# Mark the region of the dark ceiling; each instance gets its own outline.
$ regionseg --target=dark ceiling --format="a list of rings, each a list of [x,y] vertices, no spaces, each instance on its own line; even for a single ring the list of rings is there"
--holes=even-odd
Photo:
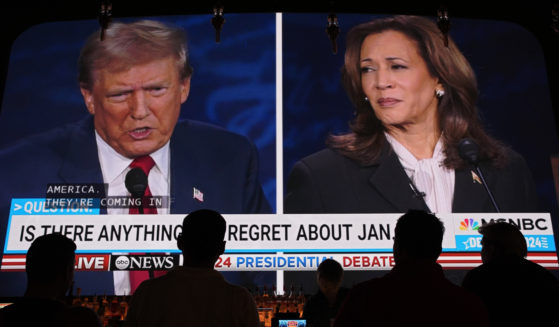
[[[225,16],[229,13],[284,12],[343,13],[406,14],[436,16],[437,9],[444,5],[448,10],[451,22],[453,17],[464,18],[496,19],[517,23],[533,33],[540,42],[545,54],[551,93],[555,112],[559,117],[559,34],[552,29],[553,19],[553,8],[556,8],[556,19],[559,20],[559,0],[547,1],[526,1],[516,4],[477,0],[456,2],[426,1],[405,2],[399,1],[350,0],[324,1],[315,0],[283,1],[228,0],[216,1],[200,0],[196,1],[164,0],[150,1],[114,0],[112,4],[112,18],[165,15],[200,14],[207,13],[211,18],[213,7],[220,2],[223,6]],[[56,0],[44,1],[9,1],[4,0],[0,6],[1,19],[0,24],[0,41],[2,45],[0,52],[0,100],[1,100],[11,44],[20,33],[32,25],[46,22],[70,20],[97,19],[102,1]]]

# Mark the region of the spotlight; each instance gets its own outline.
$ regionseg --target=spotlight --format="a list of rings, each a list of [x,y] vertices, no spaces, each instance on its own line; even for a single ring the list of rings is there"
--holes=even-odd
[[[559,35],[559,3],[555,2],[552,9],[552,20],[551,27],[556,34]]]
[[[446,6],[441,6],[437,11],[437,24],[442,34],[445,46],[448,47],[448,35],[450,28],[450,22],[448,12],[448,8],[447,10]]]
[[[215,37],[216,43],[220,43],[220,35],[222,27],[225,22],[223,15],[224,8],[222,4],[218,2],[213,8],[213,16],[211,20],[211,22],[215,30]]]
[[[106,30],[110,22],[112,15],[112,2],[109,0],[102,0],[101,3],[98,20],[101,28],[100,38],[102,42],[103,38],[104,39],[105,30]]]
[[[336,14],[332,13],[328,15],[328,25],[326,29],[326,32],[331,42],[333,55],[337,53],[337,38],[340,32],[339,23]]]

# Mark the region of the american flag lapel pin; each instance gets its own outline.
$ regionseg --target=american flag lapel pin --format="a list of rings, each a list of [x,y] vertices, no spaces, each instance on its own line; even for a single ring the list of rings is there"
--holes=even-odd
[[[204,202],[203,196],[205,195],[198,189],[194,187],[193,188],[193,199],[195,199],[199,201],[200,202]]]
[[[481,185],[482,184],[480,179],[478,175],[473,171],[471,171],[471,172],[473,183],[477,183],[476,182]]]

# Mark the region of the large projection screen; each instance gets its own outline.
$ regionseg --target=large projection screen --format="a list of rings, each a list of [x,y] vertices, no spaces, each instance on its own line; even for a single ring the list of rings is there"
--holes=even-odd
[[[189,99],[182,107],[181,118],[209,122],[247,137],[257,146],[260,163],[260,181],[274,214],[281,218],[285,185],[291,169],[296,161],[325,147],[325,140],[328,134],[346,132],[354,110],[340,83],[340,69],[343,63],[345,35],[351,27],[382,15],[362,14],[339,14],[340,32],[337,42],[339,52],[334,54],[326,31],[327,15],[322,13],[266,13],[262,14],[228,14],[219,43],[215,43],[215,32],[207,15],[145,17],[117,19],[121,21],[132,21],[142,18],[154,19],[184,27],[187,32],[190,58],[194,68]],[[555,231],[558,227],[557,199],[550,158],[559,152],[559,147],[543,52],[536,38],[520,25],[505,21],[455,18],[452,22],[450,34],[471,64],[476,74],[480,91],[478,107],[487,131],[522,155],[526,160],[535,181],[540,202],[540,212],[549,213]],[[77,82],[77,57],[87,36],[99,27],[96,20],[45,23],[33,26],[22,33],[12,45],[0,116],[0,151],[31,136],[79,120],[88,115]],[[313,272],[308,270],[300,273],[295,270],[277,273],[278,280],[257,273],[232,280],[251,287],[273,283],[278,285],[302,284],[307,294],[317,289]],[[1,271],[0,297],[21,295],[25,287],[24,273]],[[346,285],[350,286],[359,281],[382,274],[387,270],[365,269],[348,274]],[[0,203],[0,243],[4,249],[10,203]],[[104,291],[87,284],[88,276],[101,272],[77,272],[76,277],[84,291],[99,294]],[[26,194],[18,192],[17,185],[4,191],[11,198],[43,198],[45,194]],[[0,169],[11,170],[0,162]]]

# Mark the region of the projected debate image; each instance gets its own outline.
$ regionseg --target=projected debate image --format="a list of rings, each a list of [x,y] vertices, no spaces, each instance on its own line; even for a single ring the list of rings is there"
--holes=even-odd
[[[336,259],[348,271],[345,287],[385,273],[394,267],[393,245],[397,218],[412,208],[434,212],[446,226],[439,263],[447,274],[462,274],[482,263],[479,227],[497,219],[518,225],[528,244],[528,259],[555,270],[558,266],[553,229],[558,227],[557,202],[551,159],[559,150],[543,52],[536,38],[520,25],[496,20],[453,19],[448,47],[436,28],[423,44],[408,40],[398,32],[381,39],[368,36],[383,30],[378,26],[365,27],[348,37],[351,28],[386,15],[339,14],[339,35],[328,34],[326,15],[315,13],[228,14],[219,41],[207,15],[144,17],[115,19],[109,29],[101,33],[96,20],[51,22],[36,25],[23,32],[12,45],[0,116],[0,175],[6,187],[0,188],[0,238],[3,254],[0,296],[20,296],[25,283],[25,255],[31,243],[40,235],[56,232],[67,235],[77,243],[75,284],[85,294],[132,294],[139,281],[157,277],[185,262],[177,245],[183,217],[196,209],[214,209],[227,219],[225,252],[214,265],[230,281],[251,289],[303,287],[308,294],[317,290],[315,271],[324,259]],[[446,50],[465,60],[437,62]],[[378,49],[396,50],[411,56],[394,58]],[[417,126],[423,127],[422,142],[413,142]]]

